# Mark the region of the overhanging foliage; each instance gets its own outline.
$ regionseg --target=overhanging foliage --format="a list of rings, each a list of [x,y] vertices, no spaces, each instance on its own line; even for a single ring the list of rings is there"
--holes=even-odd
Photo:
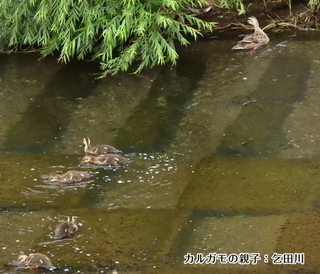
[[[137,73],[144,69],[160,64],[169,63],[175,64],[178,58],[174,42],[178,41],[182,46],[189,43],[185,35],[191,36],[195,39],[200,33],[200,29],[210,29],[213,25],[186,13],[186,7],[200,7],[205,4],[205,0],[22,0],[0,0],[0,19],[3,24],[0,36],[2,43],[11,46],[35,45],[40,48],[44,56],[51,54],[56,51],[60,52],[59,60],[65,62],[74,57],[80,59],[89,58],[99,61],[104,72],[103,76],[108,73],[115,74],[121,71],[126,71],[133,65],[133,72]]]

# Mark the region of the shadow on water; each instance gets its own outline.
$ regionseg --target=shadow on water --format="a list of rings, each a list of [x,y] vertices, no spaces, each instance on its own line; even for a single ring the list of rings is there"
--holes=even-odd
[[[221,144],[217,149],[217,156],[252,157],[264,157],[271,156],[280,149],[285,149],[286,145],[286,141],[283,130],[283,122],[292,111],[294,103],[304,100],[306,88],[306,82],[309,78],[311,60],[305,56],[297,55],[293,59],[291,55],[283,54],[277,58],[273,58],[272,62],[262,78],[264,80],[260,82],[258,87],[254,92],[250,94],[251,98],[247,103],[237,97],[233,97],[233,104],[241,106],[243,105],[241,113],[230,127],[224,133]]]
[[[182,54],[177,66],[173,68],[165,67],[154,81],[149,92],[149,96],[146,100],[142,101],[133,114],[128,120],[125,126],[119,132],[115,141],[119,147],[127,147],[129,152],[140,151],[138,152],[159,151],[164,151],[166,147],[170,144],[184,111],[186,102],[190,100],[197,85],[205,70],[205,56],[197,54],[186,56],[189,53]]]
[[[186,103],[191,100],[194,91],[206,68],[205,61],[205,56],[198,54],[185,56],[183,53],[176,68],[165,67],[154,81],[150,90],[148,98],[140,103],[132,115],[117,135],[115,142],[119,147],[125,147],[127,153],[139,151],[139,153],[154,151],[164,152],[167,146],[170,145],[171,141],[175,136],[175,132],[184,113]],[[102,184],[99,189],[95,188],[88,189],[82,200],[81,204],[89,208],[98,204],[105,198],[100,194],[118,186],[118,182],[108,182],[108,184]],[[125,168],[117,171],[116,178],[121,178],[127,170],[126,166]],[[114,175],[114,171],[101,169],[101,175]]]
[[[97,70],[96,66],[92,63],[81,63],[81,71],[79,68],[80,61],[74,61],[62,67],[45,86],[43,93],[33,99],[19,121],[15,124],[7,131],[4,145],[5,151],[29,153],[38,153],[47,152],[54,145],[53,140],[61,138],[70,121],[69,119],[72,114],[77,108],[77,103],[78,99],[85,98],[89,96],[96,87],[96,81],[94,81],[94,77],[88,74]]]
[[[95,182],[95,186],[86,188],[85,193],[82,197],[81,202],[79,202],[79,208],[90,208],[94,207],[101,202],[104,198],[104,193],[116,188],[119,187],[118,181],[122,178],[123,174],[128,171],[128,166],[118,168],[106,167],[97,167],[99,174],[100,178],[101,178],[99,182]],[[114,178],[114,180],[111,179]]]

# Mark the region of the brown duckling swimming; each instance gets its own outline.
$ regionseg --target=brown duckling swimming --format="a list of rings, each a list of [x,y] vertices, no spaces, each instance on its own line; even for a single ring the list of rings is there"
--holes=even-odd
[[[41,268],[51,270],[55,269],[55,268],[48,257],[42,254],[38,253],[34,253],[34,254],[25,255],[25,254],[20,255],[17,260],[18,264],[21,266],[29,268]]]
[[[68,218],[66,222],[60,224],[56,227],[54,232],[55,234],[54,238],[57,239],[62,239],[72,237],[74,234],[78,229],[78,227],[73,216],[68,216]]]
[[[129,159],[122,156],[120,156],[116,154],[104,154],[96,156],[87,155],[82,158],[82,162],[86,163],[90,163],[98,165],[109,166],[119,166],[121,165],[129,162]]]
[[[85,180],[93,176],[88,172],[82,171],[69,171],[65,173],[60,175],[56,174],[49,176],[48,180],[51,182],[70,183],[77,183]]]
[[[88,138],[83,138],[84,150],[85,154],[96,155],[114,153],[120,153],[121,151],[110,145],[100,145],[92,146],[91,148],[90,139]]]

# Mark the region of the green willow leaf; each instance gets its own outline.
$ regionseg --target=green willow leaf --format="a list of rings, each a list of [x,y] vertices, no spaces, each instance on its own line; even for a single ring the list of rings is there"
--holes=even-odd
[[[34,45],[40,47],[43,56],[52,54],[56,51],[60,52],[58,60],[62,62],[68,62],[72,58],[97,60],[101,63],[102,77],[109,73],[113,74],[129,70],[138,73],[147,68],[167,63],[176,64],[178,57],[175,46],[175,42],[185,45],[189,44],[187,37],[197,38],[203,29],[211,29],[214,23],[208,23],[188,13],[188,7],[201,7],[206,4],[206,0],[53,0],[0,0],[0,20],[2,24],[0,35],[1,42],[10,47]]]

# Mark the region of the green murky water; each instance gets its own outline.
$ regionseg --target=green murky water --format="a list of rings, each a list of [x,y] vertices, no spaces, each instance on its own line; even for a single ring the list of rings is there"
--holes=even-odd
[[[32,55],[1,55],[0,96],[0,168],[1,172],[0,213],[0,273],[25,273],[6,264],[22,253],[42,252],[51,258],[57,273],[111,273],[115,269],[120,273],[187,273],[202,272],[237,273],[258,272],[285,273],[295,271],[319,270],[318,255],[319,183],[320,128],[319,117],[320,112],[319,87],[320,57],[317,38],[298,33],[295,37],[288,33],[272,38],[270,45],[254,54],[231,53],[232,41],[219,35],[217,40],[202,40],[181,51],[181,60],[176,68],[160,67],[136,76],[121,75],[96,81],[88,73],[97,69],[91,64],[74,62],[68,65],[57,64],[53,58],[39,61]],[[81,164],[83,137],[90,137],[93,144],[111,144],[122,150],[131,163],[123,167],[114,169]],[[257,253],[270,260],[244,266],[238,264],[183,264],[185,254],[210,253]],[[92,180],[74,185],[49,184],[48,175],[77,169],[93,173]],[[80,229],[74,238],[55,242],[52,233],[56,225],[65,220],[68,215],[76,216]],[[306,264],[275,265],[270,258],[275,253],[305,253]]]

